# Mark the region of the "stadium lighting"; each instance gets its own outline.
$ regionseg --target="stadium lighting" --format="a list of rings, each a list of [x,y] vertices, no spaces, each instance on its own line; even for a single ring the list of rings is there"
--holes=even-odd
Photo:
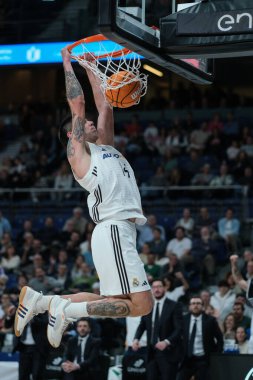
[[[159,70],[154,68],[155,67],[153,67],[149,65],[145,64],[144,63],[143,68],[146,70],[150,72],[159,77],[163,77],[163,75],[164,75],[162,71]]]

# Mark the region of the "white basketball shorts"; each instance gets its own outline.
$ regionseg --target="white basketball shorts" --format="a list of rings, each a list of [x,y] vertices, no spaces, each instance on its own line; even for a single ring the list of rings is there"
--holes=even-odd
[[[94,264],[96,268],[100,283],[100,294],[104,296],[127,294],[150,290],[150,288],[144,268],[144,264],[142,262],[136,249],[136,229],[135,224],[129,221],[119,221],[109,220],[98,223],[93,231],[91,245]]]

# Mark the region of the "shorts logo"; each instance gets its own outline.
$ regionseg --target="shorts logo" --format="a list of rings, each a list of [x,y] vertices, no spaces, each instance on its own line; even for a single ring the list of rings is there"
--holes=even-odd
[[[139,285],[139,280],[137,278],[133,278],[133,279],[132,283],[134,287],[140,286]]]

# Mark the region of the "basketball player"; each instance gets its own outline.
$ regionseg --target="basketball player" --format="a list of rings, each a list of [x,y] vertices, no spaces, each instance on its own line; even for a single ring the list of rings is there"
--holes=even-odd
[[[112,317],[141,316],[149,313],[153,305],[153,301],[145,271],[136,249],[136,229],[135,224],[145,224],[146,220],[142,212],[140,196],[132,168],[124,157],[113,146],[114,135],[113,112],[107,103],[100,88],[100,84],[92,72],[86,69],[99,115],[96,128],[92,120],[86,120],[84,94],[71,66],[71,55],[65,47],[62,54],[66,85],[66,93],[72,116],[72,123],[61,125],[60,138],[67,148],[67,156],[75,178],[79,184],[89,192],[88,205],[90,216],[97,225],[94,230],[91,243],[94,263],[100,280],[100,295],[89,293],[82,293],[64,296],[44,296],[28,287],[22,288],[19,299],[19,304],[15,319],[15,332],[17,336],[21,334],[26,324],[37,314],[48,310],[50,315],[47,332],[50,344],[54,347],[59,347],[62,335],[69,322],[80,317],[91,316]]]

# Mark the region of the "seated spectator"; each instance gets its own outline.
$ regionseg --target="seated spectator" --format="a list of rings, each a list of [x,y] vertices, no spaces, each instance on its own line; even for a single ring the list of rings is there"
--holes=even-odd
[[[183,269],[182,264],[175,253],[170,253],[168,254],[169,262],[162,266],[162,274],[166,275],[167,273],[175,278],[175,274],[179,272],[182,272]]]
[[[80,253],[80,234],[77,232],[72,232],[71,236],[69,241],[67,241],[66,246],[66,250],[68,255],[71,260],[73,260],[74,257],[76,257],[76,255]]]
[[[178,168],[173,168],[169,174],[168,179],[168,185],[171,186],[179,186],[183,185],[182,173],[181,172]],[[171,192],[170,193],[168,189],[168,193],[170,198],[177,197],[177,194],[173,191]]]
[[[214,277],[216,268],[215,264],[217,252],[217,242],[211,238],[211,235],[208,227],[202,227],[200,231],[200,238],[194,239],[192,246],[192,255],[195,260],[197,266],[198,264],[202,275],[203,280],[209,285],[214,283]]]
[[[221,280],[218,284],[218,291],[216,291],[214,295],[211,296],[211,300],[210,303],[215,309],[219,311],[219,315],[218,317],[220,322],[223,322],[227,314],[229,314],[232,310],[234,303],[235,299],[235,295],[232,290],[229,289],[229,285],[228,284],[225,280]]]
[[[40,238],[41,242],[47,246],[51,244],[54,240],[57,240],[58,236],[58,231],[54,224],[54,221],[52,217],[46,217],[44,224],[44,226],[38,231],[38,235]]]
[[[47,294],[52,291],[55,286],[56,282],[56,281],[53,277],[49,276],[47,276],[44,269],[40,268],[36,268],[34,272],[34,275],[30,280],[28,284],[31,287],[35,290],[44,294]]]
[[[159,278],[161,270],[161,267],[155,263],[156,259],[156,256],[152,251],[147,254],[147,262],[144,266],[145,271],[147,274],[147,275],[149,282],[151,282],[155,279]],[[138,282],[138,279],[137,280]]]
[[[212,175],[211,170],[210,164],[207,163],[203,165],[203,166],[200,173],[196,173],[192,179],[191,182],[192,185],[197,186],[208,186],[210,183],[213,177],[213,173]]]
[[[183,213],[182,218],[181,218],[176,222],[176,226],[174,227],[183,227],[187,236],[191,239],[194,228],[194,220],[191,216],[191,212],[189,208],[185,208],[183,211]]]
[[[236,334],[235,332],[236,341],[237,345],[238,343],[239,353],[242,354],[249,354],[249,348],[248,344],[247,335],[244,327],[240,326],[236,328]]]
[[[71,272],[71,277],[72,281],[75,281],[76,279],[81,277],[83,272],[82,269],[82,265],[85,261],[83,255],[79,254],[76,258],[72,267]]]
[[[21,261],[21,266],[24,267],[32,263],[32,257],[34,254],[34,248],[33,250],[34,244],[34,235],[30,232],[26,232],[23,237],[24,241],[20,251]]]
[[[149,244],[150,250],[156,255],[158,260],[161,258],[163,258],[165,255],[167,242],[161,237],[162,233],[161,229],[158,227],[154,227],[153,230],[153,239]]]
[[[222,327],[221,329],[223,333],[223,336],[225,342],[227,340],[235,340],[236,329],[235,318],[234,314],[233,313],[229,313],[225,318],[221,326]],[[224,342],[225,344],[226,346],[226,343]]]
[[[249,158],[250,159],[252,159],[253,157],[253,140],[252,136],[248,136],[246,139],[246,140],[245,144],[242,145],[240,149],[241,149],[241,151],[245,152]]]
[[[82,257],[83,255],[85,261],[93,271],[95,268],[92,255],[91,242],[92,237],[92,233],[90,232],[89,231],[86,235],[87,239],[87,245],[85,249],[86,250],[80,251],[82,253]]]
[[[7,273],[11,273],[18,269],[21,261],[19,256],[16,253],[16,251],[15,246],[12,245],[7,248],[6,252],[3,256],[0,264],[5,271]]]
[[[12,239],[10,234],[6,232],[5,232],[2,237],[0,244],[0,254],[2,254],[6,253],[8,247],[12,245],[13,245]]]
[[[212,132],[217,131],[222,132],[224,125],[222,121],[221,122],[220,114],[214,112],[213,117],[209,122],[208,125],[208,131]]]
[[[239,220],[234,217],[234,213],[233,209],[229,208],[226,211],[225,217],[219,219],[218,224],[218,232],[219,234],[225,241],[229,250],[233,252],[235,252],[237,248],[237,244],[239,235],[240,228],[240,224]]]
[[[17,244],[19,245],[23,245],[24,241],[24,236],[26,232],[28,232],[32,234],[34,237],[35,233],[35,230],[34,230],[32,221],[30,219],[26,219],[23,223],[23,225],[21,230],[18,234],[16,240]]]
[[[199,172],[201,167],[202,167],[202,162],[200,153],[196,150],[195,149],[191,149],[189,154],[189,158],[185,163],[183,169],[182,167],[183,173],[186,177],[186,179],[190,182],[194,175]]]
[[[237,140],[233,140],[227,149],[226,152],[227,157],[230,163],[235,162],[240,150],[238,141]]]
[[[71,279],[68,272],[68,266],[65,264],[59,264],[57,268],[57,272],[55,276],[54,275],[55,280],[53,292],[57,294],[60,293],[61,293],[68,289],[71,283]]]
[[[164,279],[166,290],[166,297],[174,301],[178,301],[180,297],[184,296],[186,292],[189,288],[189,284],[185,278],[182,272],[176,272],[174,277],[170,276],[172,275],[167,274],[162,277]],[[175,286],[176,280],[175,282],[175,278],[182,283],[178,286]]]
[[[190,136],[190,147],[191,149],[195,149],[200,151],[204,151],[205,149],[206,144],[211,133],[208,130],[208,126],[206,122],[203,122],[200,127],[201,128],[195,129],[193,130]]]
[[[248,196],[252,196],[253,194],[253,171],[251,167],[246,167],[244,170],[243,176],[239,179],[238,178],[238,183],[243,186],[246,186],[247,188],[247,194]]]
[[[175,238],[171,239],[168,244],[166,250],[166,254],[167,256],[173,253],[177,256],[179,260],[185,260],[187,261],[190,256],[192,246],[192,242],[189,238],[185,236],[185,231],[183,227],[177,227],[175,231]]]
[[[52,194],[52,195],[53,200],[57,200],[60,201],[64,199],[68,199],[71,197],[71,193],[67,192],[72,188],[73,182],[73,176],[71,172],[70,171],[68,163],[65,160],[61,165],[61,166],[54,180],[54,186],[53,186],[55,191]],[[63,192],[57,192],[58,189],[66,190]]]
[[[146,127],[143,133],[144,139],[146,143],[149,143],[151,139],[154,143],[155,144],[158,137],[159,132],[157,127],[154,122],[152,122],[148,124],[147,129]]]
[[[147,257],[148,255],[151,251],[149,243],[144,243],[139,253],[139,256],[143,263],[146,264],[147,262]]]
[[[220,167],[220,175],[216,176],[211,180],[210,185],[211,186],[219,187],[224,186],[228,186],[233,184],[234,183],[233,178],[229,173],[228,175],[228,168],[227,164],[223,163]]]
[[[172,128],[168,130],[168,134],[166,139],[165,142],[166,147],[170,149],[174,155],[179,155],[182,149],[187,147],[188,143],[186,135],[182,135],[177,128]]]
[[[91,238],[87,239],[87,234],[89,238],[90,234],[91,235],[95,227],[95,223],[91,221],[89,221],[86,226],[86,228],[82,238],[84,241],[82,240],[81,244],[80,245],[80,251],[83,252],[87,251],[89,249],[90,245],[90,239]]]
[[[207,150],[209,154],[210,155],[215,157],[221,160],[222,159],[224,158],[223,143],[223,138],[221,132],[218,130],[214,130],[208,140],[207,145]]]
[[[65,232],[68,221],[72,221],[74,224],[74,230],[80,233],[81,236],[85,231],[86,226],[88,221],[87,220],[84,216],[83,218],[83,210],[81,207],[77,207],[73,209],[73,216],[65,222],[65,224],[63,228],[63,232],[64,230]]]
[[[196,220],[195,225],[195,230],[197,235],[200,235],[200,231],[202,227],[208,227],[211,234],[212,236],[214,232],[214,228],[215,224],[212,218],[210,217],[208,208],[206,207],[201,207],[199,211],[199,215]]]
[[[239,180],[242,176],[242,172],[243,174],[246,167],[251,167],[250,159],[249,158],[246,152],[242,150],[240,150],[236,158],[235,164],[234,165],[232,169],[232,173],[236,181],[240,181]]]
[[[235,319],[235,324],[236,328],[240,326],[244,328],[245,329],[250,329],[251,321],[251,319],[244,315],[244,305],[238,301],[234,303],[233,308],[233,312]]]
[[[62,230],[59,234],[59,241],[61,241],[64,245],[70,238],[72,233],[75,232],[75,225],[73,221],[69,219],[69,220],[66,221],[64,226]]]
[[[149,186],[153,186],[166,187],[168,184],[167,177],[166,179],[166,174],[163,167],[162,166],[158,166],[155,171],[155,174],[149,179],[148,184]],[[156,190],[155,193],[156,195],[159,194]],[[153,190],[151,194],[152,196],[153,192]]]
[[[224,124],[223,133],[227,136],[234,138],[237,138],[239,133],[239,124],[238,122],[235,118],[233,113],[232,112],[228,112],[227,117],[227,119]]]
[[[166,173],[171,173],[173,169],[177,168],[178,164],[178,158],[174,156],[171,149],[167,148],[166,147],[164,154],[164,161],[163,165]]]
[[[237,296],[236,297],[235,302],[239,302],[239,303],[243,304],[244,308],[244,315],[251,319],[252,315],[252,307],[247,303],[246,298],[246,294],[244,293],[239,293],[235,295]]]
[[[138,243],[138,247],[141,249],[144,243],[148,243],[152,241],[153,239],[153,228],[155,227],[159,227],[161,230],[161,235],[162,239],[165,239],[165,230],[163,226],[157,224],[157,219],[155,215],[151,214],[147,216],[147,222],[145,225],[141,226],[137,225],[138,237],[137,239]]]
[[[205,289],[200,292],[200,297],[202,301],[203,305],[203,309],[206,314],[209,314],[217,318],[219,314],[218,310],[217,310],[210,304],[211,300],[211,294],[209,290],[208,290]]]
[[[12,228],[10,223],[8,219],[4,217],[2,212],[0,209],[0,240],[1,240],[4,234],[7,233],[11,234]]]
[[[81,273],[80,277],[76,277],[76,279],[72,282],[70,292],[77,293],[81,291],[91,291],[92,284],[97,281],[97,277],[93,274],[89,266],[84,262],[81,266]]]

